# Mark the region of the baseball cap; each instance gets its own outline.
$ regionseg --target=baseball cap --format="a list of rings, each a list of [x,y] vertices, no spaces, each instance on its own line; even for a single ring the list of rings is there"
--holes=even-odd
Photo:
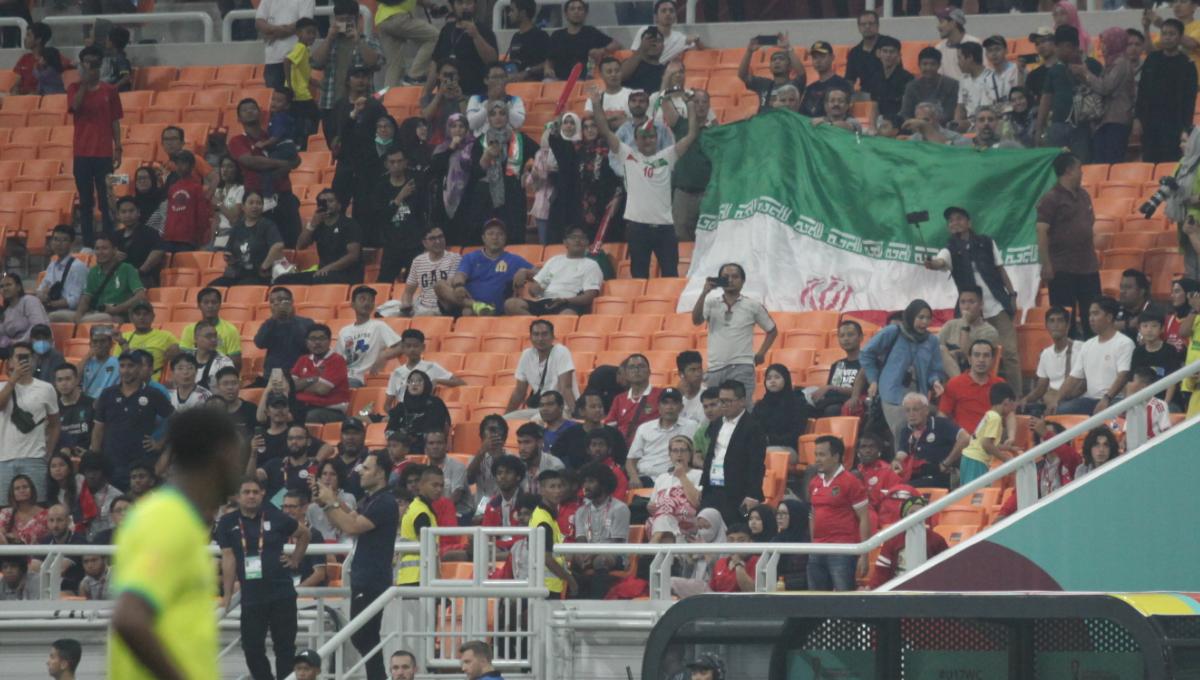
[[[267,401],[267,407],[290,407],[290,402],[286,396],[279,394],[272,394]]]
[[[1041,40],[1053,37],[1054,33],[1054,28],[1047,26],[1042,26],[1030,33],[1028,37],[1030,41],[1035,43]]]
[[[317,668],[321,668],[321,657],[317,651],[312,649],[306,649],[296,654],[294,658],[294,663],[304,663]]]
[[[149,302],[145,300],[140,300],[130,307],[130,312],[147,311],[153,312],[153,305]]]
[[[813,54],[833,54],[833,47],[828,41],[815,41],[809,51]]]
[[[948,6],[938,11],[936,15],[939,20],[949,20],[954,22],[960,26],[965,26],[966,18],[962,9]]]
[[[365,285],[359,285],[354,288],[351,294],[351,299],[352,299],[360,294],[368,294],[373,297],[377,295],[376,289]]]
[[[662,390],[659,397],[660,402],[664,399],[669,399],[673,401],[677,401],[681,403],[683,399],[682,393],[677,388],[669,387]]]
[[[486,231],[489,227],[494,226],[498,226],[502,229],[506,230],[506,225],[501,219],[497,218],[491,218],[484,223],[483,227],[483,231]]]
[[[943,214],[943,217],[948,220],[953,214],[960,214],[969,219],[971,215],[964,208],[956,206],[951,206],[946,208]]]
[[[355,418],[351,418],[344,421],[342,425],[342,432],[353,430],[365,432],[365,427],[361,421]]]
[[[984,48],[995,46],[1007,47],[1007,42],[1005,38],[999,35],[994,35],[985,39],[982,44]]]
[[[349,76],[364,74],[371,74],[372,71],[370,67],[360,64],[358,65],[352,65],[348,72]]]

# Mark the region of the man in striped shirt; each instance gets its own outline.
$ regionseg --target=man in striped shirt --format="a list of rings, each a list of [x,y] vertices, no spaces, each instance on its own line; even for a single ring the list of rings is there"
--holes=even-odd
[[[423,244],[425,251],[414,258],[410,267],[400,307],[406,314],[411,312],[412,316],[439,315],[444,313],[439,306],[434,287],[436,283],[446,281],[457,271],[462,258],[459,254],[447,251],[444,231],[439,226],[428,226],[423,237]]]

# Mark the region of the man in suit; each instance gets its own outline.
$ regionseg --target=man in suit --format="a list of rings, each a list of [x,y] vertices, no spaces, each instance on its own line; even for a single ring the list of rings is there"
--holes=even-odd
[[[762,484],[765,473],[766,438],[759,426],[746,414],[746,387],[738,380],[725,380],[719,386],[719,398],[724,417],[710,424],[708,430],[710,444],[706,453],[702,480],[701,508],[717,508],[727,524],[743,522],[746,512],[763,501]]]

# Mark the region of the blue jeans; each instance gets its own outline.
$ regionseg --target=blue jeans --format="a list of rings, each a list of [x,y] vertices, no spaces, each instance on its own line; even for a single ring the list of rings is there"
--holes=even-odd
[[[809,555],[807,569],[808,587],[809,591],[854,591],[857,585],[855,575],[857,563],[857,557],[852,555]]]
[[[626,221],[626,234],[631,264],[631,278],[648,279],[650,274],[650,264],[651,252],[658,260],[661,277],[678,277],[678,241],[673,224],[649,224]]]
[[[42,457],[22,458],[0,462],[0,506],[9,505],[8,492],[12,479],[19,474],[24,474],[31,478],[37,493],[37,501],[42,502],[46,500],[47,487],[47,460]]]
[[[81,233],[83,245],[90,248],[94,245],[95,232],[93,212],[95,207],[99,206],[104,232],[112,232],[114,227],[108,204],[106,176],[113,172],[113,157],[89,157],[75,156],[73,162],[73,173],[79,198],[79,209]]]
[[[1086,397],[1077,397],[1072,399],[1059,403],[1056,412],[1063,415],[1092,415],[1100,400]]]

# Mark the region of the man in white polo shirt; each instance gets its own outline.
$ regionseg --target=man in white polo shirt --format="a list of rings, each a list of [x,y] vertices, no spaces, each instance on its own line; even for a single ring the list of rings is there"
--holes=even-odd
[[[755,366],[764,363],[766,356],[777,336],[776,325],[762,303],[740,294],[747,278],[743,267],[735,263],[728,263],[720,267],[718,277],[708,277],[692,311],[693,324],[697,326],[708,322],[708,354],[709,368],[704,378],[705,385],[719,385],[728,380],[735,380],[744,385],[746,394],[753,395],[756,381]],[[757,354],[753,349],[754,329],[756,325],[764,330],[766,335]],[[721,295],[711,297],[710,292],[719,287],[723,289]]]
[[[283,61],[297,42],[295,23],[301,18],[313,18],[315,6],[314,0],[262,0],[257,8],[255,18],[255,27],[265,44],[265,66],[263,74],[264,83],[268,88],[279,89],[285,85]]]
[[[676,388],[665,388],[659,396],[659,418],[642,424],[637,429],[627,456],[626,467],[630,488],[652,487],[658,475],[671,469],[669,443],[672,437],[679,435],[690,437],[700,425],[695,420],[680,417],[683,405],[683,396]]]

